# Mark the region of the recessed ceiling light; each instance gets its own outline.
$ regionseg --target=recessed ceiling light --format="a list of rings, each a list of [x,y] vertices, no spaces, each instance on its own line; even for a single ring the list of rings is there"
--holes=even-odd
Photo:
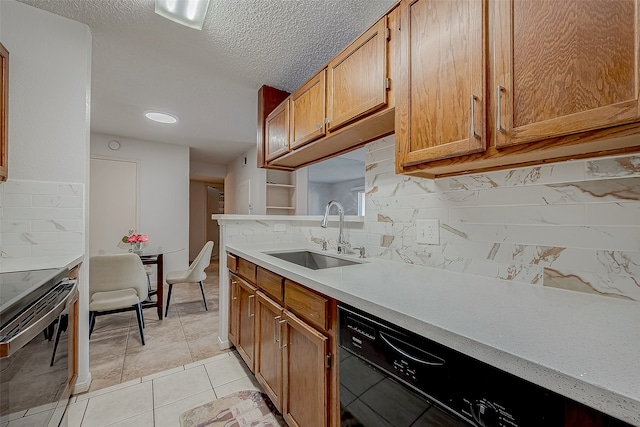
[[[155,111],[149,111],[145,113],[145,116],[149,119],[157,122],[171,124],[175,123],[179,120],[178,119],[177,117],[169,114]]]

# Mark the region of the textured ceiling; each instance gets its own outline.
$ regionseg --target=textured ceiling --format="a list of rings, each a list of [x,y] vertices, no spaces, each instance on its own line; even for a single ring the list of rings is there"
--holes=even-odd
[[[126,137],[191,146],[191,159],[203,162],[226,163],[255,145],[258,88],[264,84],[290,91],[294,90],[351,41],[379,18],[397,0],[211,0],[203,30],[199,31],[176,24],[154,14],[154,0],[17,0],[23,3],[87,24],[93,35],[91,131]],[[155,124],[144,118],[143,112],[151,109],[157,109],[175,114],[181,120],[174,126]]]

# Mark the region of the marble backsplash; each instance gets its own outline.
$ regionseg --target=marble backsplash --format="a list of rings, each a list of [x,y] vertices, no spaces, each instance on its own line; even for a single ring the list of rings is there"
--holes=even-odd
[[[17,180],[9,180],[0,186],[0,258],[7,258],[75,254],[84,252],[84,185],[75,183],[63,183]]]
[[[576,161],[432,180],[396,175],[394,171],[394,137],[390,136],[367,145],[366,166],[366,215],[364,227],[368,252],[371,256],[474,274],[604,295],[640,300],[640,156],[635,155]],[[438,219],[440,224],[440,245],[419,245],[416,241],[416,222],[420,219]]]
[[[390,136],[366,145],[366,213],[364,223],[346,223],[345,238],[354,246],[365,245],[368,256],[532,284],[640,301],[640,155],[633,155],[567,162],[433,180],[396,175],[394,161],[394,137]],[[277,221],[242,221],[226,227],[227,242],[263,242],[296,241],[320,245],[326,238],[332,251],[336,249],[337,223],[333,221],[327,229],[320,228],[317,221],[289,221],[285,232],[275,232],[273,226]],[[416,222],[420,219],[439,219],[440,245],[416,244]]]

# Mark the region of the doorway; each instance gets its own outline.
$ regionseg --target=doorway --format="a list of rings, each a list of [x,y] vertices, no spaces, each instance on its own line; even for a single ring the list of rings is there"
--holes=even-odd
[[[122,252],[118,245],[122,237],[127,234],[129,230],[137,230],[139,223],[139,180],[138,175],[139,165],[137,161],[92,156],[90,160],[90,221],[89,255],[95,255]]]
[[[206,242],[210,240],[214,242],[214,249],[212,253],[212,259],[217,259],[219,250],[219,226],[217,221],[210,218],[214,214],[220,214],[224,213],[224,184],[221,182],[206,182],[190,180],[189,237],[189,258],[191,262],[198,254]]]
[[[220,233],[218,221],[211,218],[211,215],[218,215],[224,213],[224,184],[207,184],[207,196],[206,229],[207,241],[212,240],[214,243],[214,248],[219,248]],[[219,252],[217,249],[212,252],[212,259],[217,259]]]

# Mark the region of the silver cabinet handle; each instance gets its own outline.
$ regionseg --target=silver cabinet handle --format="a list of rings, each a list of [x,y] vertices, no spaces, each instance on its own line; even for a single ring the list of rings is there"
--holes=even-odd
[[[275,316],[274,319],[274,343],[278,343],[279,341],[279,324],[278,320],[281,319],[281,316]]]
[[[471,130],[471,134],[474,137],[479,139],[481,136],[476,132],[475,127],[475,102],[478,98],[478,97],[472,94],[470,97],[470,104],[471,126],[470,124]]]
[[[506,130],[502,127],[501,120],[501,94],[504,89],[505,91],[505,88],[499,85],[497,87],[497,92],[496,96],[497,100],[497,112],[496,127],[498,131],[504,133],[505,131]]]
[[[282,336],[282,326],[286,324],[287,322],[286,320],[282,320],[278,322],[279,324],[279,341],[280,343],[279,348],[282,349],[286,347],[287,347],[287,343],[283,343]]]
[[[321,129],[322,128],[322,124],[318,123],[316,125],[318,129]]]
[[[251,308],[252,306],[252,301],[255,296],[256,295],[249,295],[248,302],[248,317],[250,318],[254,316],[254,312],[253,314]]]
[[[232,300],[236,300],[237,298],[237,296],[235,290],[238,284],[238,282],[233,280],[232,281],[231,291],[232,295]]]

